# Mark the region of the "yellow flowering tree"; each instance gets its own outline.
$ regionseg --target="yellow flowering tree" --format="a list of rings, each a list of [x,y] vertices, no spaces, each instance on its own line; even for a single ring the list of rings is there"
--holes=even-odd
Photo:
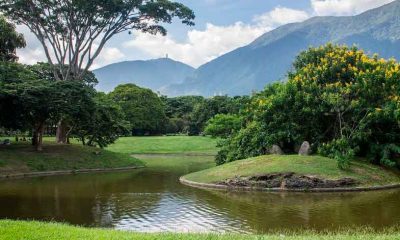
[[[338,159],[339,167],[345,168],[349,165],[349,161],[356,155],[368,156],[373,162],[394,166],[394,155],[400,151],[400,123],[399,119],[400,91],[400,64],[394,60],[381,59],[377,55],[371,56],[355,47],[349,47],[329,44],[318,48],[311,48],[301,53],[296,59],[293,65],[293,71],[288,74],[288,82],[269,86],[264,91],[253,97],[253,103],[249,115],[252,128],[256,122],[260,133],[253,138],[261,139],[256,147],[259,154],[264,152],[273,144],[278,144],[286,151],[292,151],[305,140],[310,141],[314,149],[320,153]],[[226,161],[236,160],[235,158],[249,157],[242,152],[251,152],[249,148],[254,148],[254,141],[251,147],[243,143],[240,134],[232,137],[231,143],[241,143],[230,147],[238,153]]]

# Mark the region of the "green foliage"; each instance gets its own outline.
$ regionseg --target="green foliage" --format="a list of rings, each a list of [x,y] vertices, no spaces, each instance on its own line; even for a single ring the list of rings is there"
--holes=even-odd
[[[346,139],[336,139],[331,142],[327,143],[324,143],[319,147],[318,152],[320,155],[335,159],[337,162],[339,168],[345,170],[345,169],[349,169],[351,160],[354,159],[355,155],[355,150],[351,147],[351,143]]]
[[[114,143],[120,136],[125,134],[130,131],[130,127],[129,122],[125,121],[123,113],[120,107],[110,99],[104,93],[97,93],[94,98],[88,99],[81,111],[75,112],[78,114],[73,117],[75,123],[72,127],[72,135],[78,137],[84,145],[95,146],[102,148],[106,147],[110,144]]]
[[[242,108],[244,106],[248,103],[249,99],[248,97],[236,97],[232,98],[227,96],[217,96],[210,98],[206,99],[195,106],[193,111],[191,115],[191,122],[189,130],[189,135],[198,135],[203,131],[208,120],[218,114],[238,114]]]
[[[249,103],[250,99],[248,96],[238,97],[218,96],[210,98],[206,98],[199,96],[183,96],[181,97],[172,98],[162,97],[165,107],[166,115],[168,119],[167,128],[167,133],[182,133],[192,135],[199,135],[204,131],[208,121],[216,115],[219,114],[228,114],[235,115],[240,113],[241,109],[243,109],[245,105]]]
[[[5,18],[2,16],[0,16],[0,61],[16,61],[19,59],[16,55],[16,49],[21,48],[25,48],[26,44],[25,40],[22,34],[17,33],[13,24],[7,22]]]
[[[400,106],[400,65],[394,60],[384,60],[375,55],[371,57],[355,47],[338,46],[329,44],[318,48],[312,48],[300,54],[294,63],[294,70],[288,74],[289,78],[288,82],[267,86],[265,90],[252,97],[252,102],[242,114],[246,124],[243,129],[229,139],[224,146],[219,158],[226,162],[259,155],[274,144],[280,145],[285,152],[294,152],[295,148],[306,140],[312,143],[314,149],[319,149],[324,155],[336,158],[340,166],[345,168],[354,155],[363,156],[370,156],[371,162],[392,165],[395,161],[393,152],[394,146],[399,146],[400,138],[399,110]],[[389,151],[386,146],[392,146]]]
[[[205,97],[197,96],[185,96],[170,98],[163,96],[161,98],[164,104],[165,108],[165,112],[168,119],[166,129],[166,133],[178,133],[187,134],[190,128],[192,119],[192,113],[194,110],[195,106],[203,102]]]
[[[0,62],[0,108],[0,126],[10,129],[26,132],[32,131],[33,143],[40,151],[44,128],[47,126],[52,126],[62,117],[71,123],[69,133],[80,138],[85,143],[87,139],[88,145],[96,145],[102,147],[114,142],[122,132],[126,131],[126,123],[123,119],[121,110],[110,100],[97,96],[92,84],[94,78],[91,73],[86,75],[88,81],[60,81],[55,79],[52,74],[48,65],[42,64],[35,66],[25,66],[17,63],[7,62]]]
[[[207,125],[204,131],[206,135],[210,135],[214,137],[218,137],[225,138],[229,137],[231,134],[240,129],[242,120],[241,119],[238,115],[228,114],[217,114],[207,122]]]
[[[160,98],[153,92],[149,89],[141,88],[133,84],[128,84],[124,85],[120,85],[113,90],[108,96],[120,106],[125,116],[126,121],[130,122],[132,135],[156,134],[163,133],[165,128],[166,119],[164,106]]]

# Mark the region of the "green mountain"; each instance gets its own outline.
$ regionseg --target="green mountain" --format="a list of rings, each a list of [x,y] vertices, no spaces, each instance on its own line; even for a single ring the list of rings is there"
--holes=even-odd
[[[371,10],[356,16],[346,17],[315,17],[301,23],[288,24],[264,34],[249,45],[235,50],[224,55],[202,66],[197,70],[181,84],[173,84],[163,91],[170,95],[180,95],[197,94],[207,96],[218,94],[238,95],[249,94],[253,91],[263,89],[265,85],[274,81],[284,80],[287,72],[291,67],[293,61],[300,51],[304,50],[311,46],[319,46],[330,42],[351,45],[356,45],[371,54],[376,53],[385,58],[395,57],[400,60],[400,0],[399,0],[376,9]]]
[[[178,84],[183,82],[183,80],[194,73],[195,69],[188,65],[167,58],[158,59],[145,61],[130,61],[117,63],[109,65],[93,71],[99,81],[99,83],[96,88],[101,91],[106,92],[110,92],[117,86],[121,84],[133,83],[141,87],[149,88],[155,91],[159,91],[163,92],[163,89],[172,84]]]

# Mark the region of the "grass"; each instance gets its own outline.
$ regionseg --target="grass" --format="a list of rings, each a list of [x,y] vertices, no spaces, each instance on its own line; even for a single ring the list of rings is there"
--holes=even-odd
[[[370,229],[356,229],[352,230],[327,233],[320,233],[309,231],[300,231],[296,233],[272,233],[268,235],[247,235],[225,234],[197,234],[193,233],[189,234],[171,233],[140,233],[101,229],[90,229],[79,227],[75,227],[64,224],[20,221],[0,220],[0,240],[20,239],[31,240],[41,239],[56,240],[73,240],[77,239],[94,240],[110,240],[114,239],[123,240],[155,240],[159,239],[166,240],[253,240],[314,240],[318,239],[329,240],[362,240],[366,239],[389,240],[400,239],[400,231],[396,228],[392,228],[379,232],[375,232]]]
[[[193,155],[189,156],[176,154],[177,155],[171,154],[162,155],[160,154],[144,154],[136,155],[135,153],[134,157],[139,159],[144,162],[147,168],[160,170],[172,172],[177,173],[180,177],[180,175],[198,171],[201,170],[210,168],[215,166],[215,160],[214,156],[200,155],[197,156]]]
[[[0,146],[0,174],[24,173],[31,172],[86,169],[93,169],[97,168],[102,169],[140,166],[144,164],[128,154],[112,152],[111,151],[74,144],[68,145],[59,145],[45,142],[43,152],[38,152],[28,143],[19,142],[21,143],[14,143],[9,146]]]
[[[0,146],[0,174],[22,173],[42,171],[72,170],[83,169],[129,167],[143,164],[138,158],[142,159],[147,167],[187,172],[195,171],[215,166],[213,155],[217,152],[216,143],[217,140],[208,137],[192,136],[194,137],[182,136],[172,136],[168,137],[124,137],[119,139],[116,143],[111,145],[105,150],[82,146],[79,142],[72,140],[72,145],[58,145],[54,144],[54,137],[48,137],[44,138],[44,152],[37,152],[26,142],[13,142],[11,146]],[[133,154],[140,154],[137,158],[131,156]],[[99,151],[101,154],[94,154]],[[14,140],[11,136],[9,139]]]
[[[384,185],[385,184],[399,183],[400,179],[399,175],[393,172],[365,162],[359,161],[353,162],[350,169],[345,171],[338,169],[336,161],[331,159],[319,156],[308,156],[286,155],[279,156],[277,155],[267,155],[230,163],[220,166],[193,173],[185,176],[186,180],[202,183],[210,183],[217,182],[233,178],[238,176],[245,177],[271,173],[288,172],[294,172],[298,174],[311,175],[333,180],[346,177],[350,177],[360,182],[360,186]]]
[[[118,139],[116,143],[112,145],[110,145],[107,149],[111,151],[122,153],[139,154],[147,153],[162,154],[172,154],[176,153],[185,154],[215,154],[217,151],[216,142],[218,141],[209,137],[195,136],[158,136],[156,137],[125,137]]]

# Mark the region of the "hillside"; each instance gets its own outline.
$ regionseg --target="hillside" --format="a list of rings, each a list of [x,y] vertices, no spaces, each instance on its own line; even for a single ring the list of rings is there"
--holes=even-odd
[[[162,92],[165,87],[172,84],[182,83],[184,79],[193,73],[195,69],[188,65],[167,58],[158,59],[145,61],[129,61],[112,64],[96,70],[94,72],[99,81],[99,83],[96,88],[101,91],[108,92],[112,91],[117,86],[121,84],[133,83],[141,87],[149,88],[153,90]]]
[[[352,17],[314,17],[304,22],[285,25],[263,35],[247,46],[234,50],[202,66],[182,84],[174,84],[165,91],[171,95],[182,95],[197,94],[207,96],[218,94],[240,95],[249,94],[254,90],[261,90],[266,84],[274,81],[283,80],[297,54],[311,46],[318,46],[330,42],[351,45],[355,44],[369,53],[378,53],[385,58],[395,57],[400,60],[400,0]]]

